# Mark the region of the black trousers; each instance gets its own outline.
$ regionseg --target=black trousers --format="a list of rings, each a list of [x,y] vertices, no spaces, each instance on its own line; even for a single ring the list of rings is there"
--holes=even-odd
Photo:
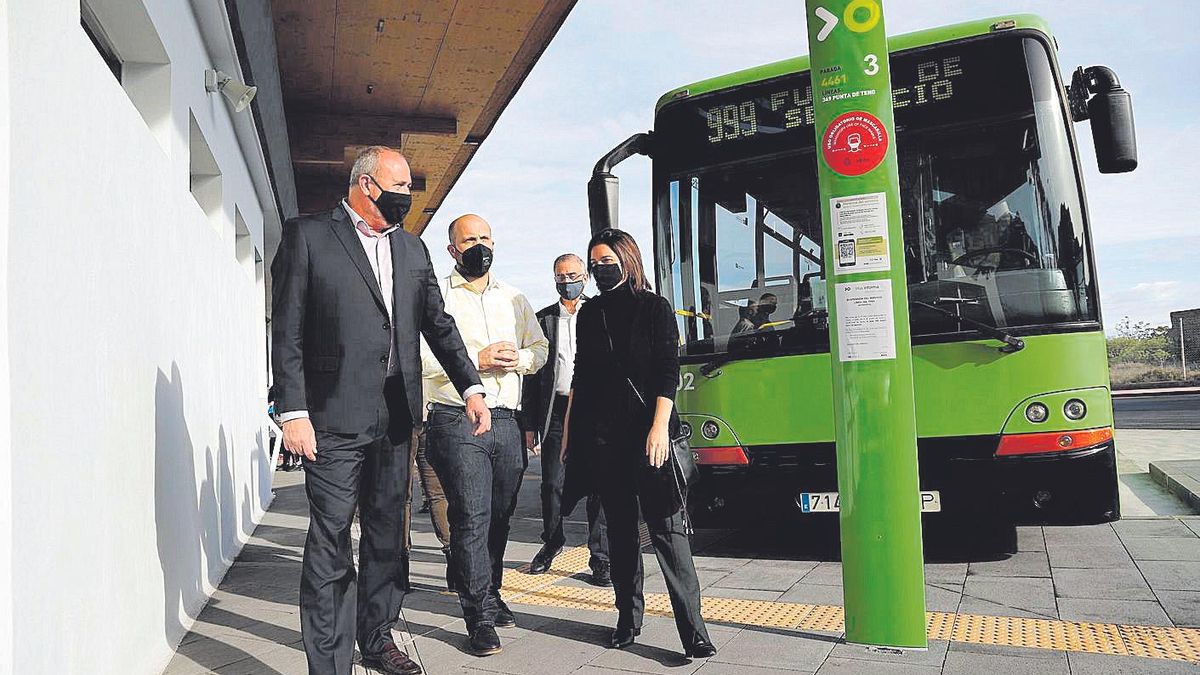
[[[564,417],[568,398],[561,395],[556,396],[547,434],[542,443],[541,452],[542,473],[541,478],[541,493],[543,528],[542,542],[554,547],[560,547],[566,542],[562,522],[570,516],[580,500],[586,497],[586,507],[588,523],[588,544],[591,554],[591,564],[610,561],[606,519],[598,494],[587,494],[588,488],[584,481],[573,479],[573,472],[566,468],[560,457]]]
[[[500,408],[492,409],[492,431],[477,437],[473,435],[473,426],[463,409],[433,404],[425,427],[427,439],[426,457],[440,479],[447,498],[450,527],[450,548],[462,582],[459,587],[460,603],[469,632],[481,625],[494,625],[503,573],[503,561],[513,513],[526,464],[522,435],[512,411]]]
[[[351,671],[355,636],[362,654],[377,654],[391,638],[390,631],[399,614],[404,596],[401,569],[404,541],[402,510],[408,493],[411,422],[408,412],[399,412],[392,421],[387,410],[380,410],[375,424],[365,434],[347,435],[317,431],[317,460],[304,463],[310,519],[301,575],[300,606],[302,637],[311,675],[348,675]],[[360,518],[359,571],[354,570],[351,546],[351,527],[356,509]]]
[[[655,552],[666,583],[680,639],[685,649],[690,648],[698,638],[710,641],[701,612],[700,587],[681,513],[670,513],[662,505],[669,502],[669,495],[643,494],[647,484],[638,480],[644,455],[644,438],[640,441],[628,440],[615,444],[599,443],[590,453],[589,461],[599,480],[598,489],[607,519],[611,558],[611,571],[618,614],[618,627],[641,629],[645,606],[643,587],[644,576],[639,529],[639,513],[646,523]]]

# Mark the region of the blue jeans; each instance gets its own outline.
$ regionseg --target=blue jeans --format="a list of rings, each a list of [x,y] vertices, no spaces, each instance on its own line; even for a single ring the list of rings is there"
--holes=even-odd
[[[451,552],[462,579],[459,592],[463,615],[469,631],[481,625],[494,625],[502,578],[504,553],[510,529],[510,523],[526,464],[526,457],[521,435],[513,411],[500,408],[492,409],[492,431],[477,437],[473,436],[473,426],[462,409],[433,403],[426,425],[426,456],[441,482],[446,494],[449,510]]]

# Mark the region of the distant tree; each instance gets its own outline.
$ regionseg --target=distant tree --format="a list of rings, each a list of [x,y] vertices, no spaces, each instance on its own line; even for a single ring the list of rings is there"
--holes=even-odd
[[[1164,368],[1168,360],[1173,360],[1173,354],[1168,336],[1170,326],[1153,326],[1146,321],[1133,322],[1126,316],[1119,321],[1114,330],[1114,335],[1107,340],[1107,350],[1110,361],[1116,363],[1153,363]]]

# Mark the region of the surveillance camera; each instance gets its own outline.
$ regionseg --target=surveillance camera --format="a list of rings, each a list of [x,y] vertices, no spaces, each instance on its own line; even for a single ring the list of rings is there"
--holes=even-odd
[[[207,92],[215,92],[219,91],[233,104],[235,112],[240,112],[246,109],[256,94],[258,87],[248,86],[241,82],[235,80],[227,74],[221,71],[209,69],[205,71],[205,87]]]

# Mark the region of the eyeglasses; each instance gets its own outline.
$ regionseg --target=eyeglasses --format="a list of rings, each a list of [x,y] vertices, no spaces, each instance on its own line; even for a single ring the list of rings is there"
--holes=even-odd
[[[584,279],[586,275],[582,273],[571,273],[569,274],[558,274],[554,275],[555,283],[567,283],[576,282]]]

